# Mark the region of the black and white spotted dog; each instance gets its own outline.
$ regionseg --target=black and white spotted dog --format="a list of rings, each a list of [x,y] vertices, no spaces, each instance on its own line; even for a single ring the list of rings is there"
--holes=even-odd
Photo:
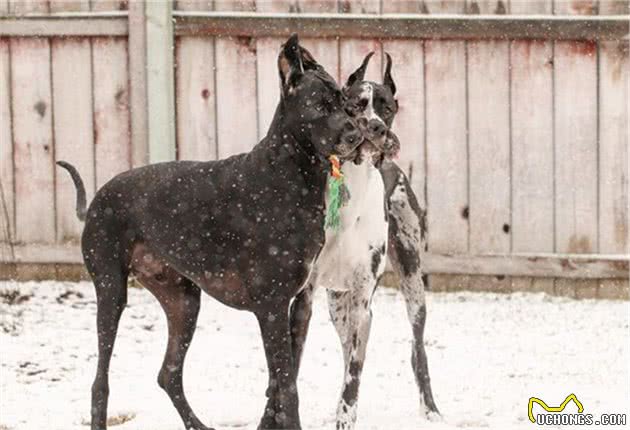
[[[426,309],[421,267],[421,254],[425,248],[426,214],[420,207],[405,175],[391,159],[399,150],[398,140],[390,129],[398,107],[395,96],[396,88],[391,73],[391,59],[388,53],[383,85],[363,80],[371,54],[369,54],[358,69],[350,76],[343,90],[347,98],[346,109],[367,132],[371,144],[363,144],[343,163],[342,170],[349,197],[340,211],[341,225],[339,230],[327,230],[325,244],[313,269],[306,288],[295,299],[291,309],[294,355],[298,367],[310,320],[313,288],[320,287],[327,288],[330,315],[341,341],[345,365],[342,393],[337,410],[336,429],[353,429],[356,423],[358,392],[371,324],[371,300],[378,281],[384,270],[386,252],[394,269],[400,275],[402,292],[406,301],[408,316],[413,330],[412,365],[420,393],[421,411],[429,418],[437,417],[439,413],[433,399],[423,339]]]

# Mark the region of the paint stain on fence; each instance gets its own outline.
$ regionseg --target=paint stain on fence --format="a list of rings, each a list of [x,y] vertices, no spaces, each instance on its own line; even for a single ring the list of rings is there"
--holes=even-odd
[[[594,56],[597,51],[597,42],[593,41],[582,41],[578,42],[572,42],[570,45],[569,52],[573,54],[579,55]]]

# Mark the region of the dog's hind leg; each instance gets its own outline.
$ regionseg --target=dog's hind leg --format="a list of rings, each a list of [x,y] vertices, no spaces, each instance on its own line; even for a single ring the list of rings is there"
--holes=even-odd
[[[433,419],[440,415],[433,397],[428,367],[427,357],[424,345],[424,331],[426,319],[426,307],[424,295],[424,290],[422,278],[419,273],[413,276],[403,276],[401,280],[401,290],[405,298],[408,316],[411,325],[413,337],[412,344],[412,354],[411,358],[412,366],[415,377],[420,393],[421,412],[429,419]]]
[[[290,318],[292,342],[292,348],[295,371],[297,377],[301,363],[301,359],[308,332],[310,321],[312,314],[312,305],[314,289],[313,284],[308,284],[294,299],[291,305],[290,312]]]
[[[347,430],[354,429],[357,417],[357,408],[359,385],[365,359],[366,349],[371,327],[372,314],[370,308],[372,292],[375,286],[374,282],[372,289],[362,289],[343,292],[328,291],[328,299],[330,315],[341,341],[345,367],[342,393],[338,405],[336,419],[337,419],[336,430]]]
[[[185,357],[195,331],[200,305],[200,289],[194,283],[180,275],[172,269],[166,268],[163,272],[151,277],[139,277],[138,281],[157,298],[166,315],[168,327],[168,343],[162,366],[158,376],[158,384],[166,392],[183,421],[186,429],[201,430],[212,430],[205,426],[193,412],[186,398],[183,387],[183,371]]]
[[[108,375],[109,367],[120,318],[127,301],[127,274],[119,270],[113,270],[109,273],[101,273],[93,275],[93,280],[96,288],[97,306],[98,361],[96,375],[92,387],[91,412],[91,430],[105,430],[107,425],[107,408],[109,392]]]
[[[300,429],[299,404],[296,380],[296,373],[294,368],[289,319],[289,308],[288,303],[286,307],[280,306],[275,309],[270,309],[256,313],[260,328],[267,361],[269,376],[269,385],[266,392],[268,400],[264,413],[258,428],[259,430],[282,429]]]

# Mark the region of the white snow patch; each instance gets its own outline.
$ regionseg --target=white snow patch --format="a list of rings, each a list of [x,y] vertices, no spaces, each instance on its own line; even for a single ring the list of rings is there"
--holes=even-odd
[[[363,429],[529,429],[537,428],[527,420],[527,403],[530,396],[540,397],[550,405],[559,403],[570,393],[575,393],[584,405],[585,413],[627,413],[630,404],[628,326],[628,302],[574,300],[530,294],[499,295],[483,293],[427,294],[428,318],[426,341],[434,395],[444,419],[432,422],[420,417],[419,399],[410,364],[410,332],[401,295],[380,288],[373,301],[374,318],[360,394],[357,428]],[[9,304],[0,297],[0,428],[16,429],[85,430],[89,421],[90,388],[96,364],[95,301],[91,283],[28,283],[0,282],[0,293],[15,290],[31,297],[18,304]],[[255,428],[264,406],[267,372],[257,323],[250,313],[233,310],[204,295],[198,328],[186,361],[185,388],[194,410],[207,425],[223,428]],[[129,306],[123,315],[110,372],[110,416],[131,416],[131,420],[111,428],[123,430],[174,430],[183,428],[177,413],[155,381],[166,343],[166,325],[160,306],[147,291],[129,289]],[[303,429],[332,429],[341,382],[343,365],[339,342],[328,318],[324,295],[318,294],[299,383]]]

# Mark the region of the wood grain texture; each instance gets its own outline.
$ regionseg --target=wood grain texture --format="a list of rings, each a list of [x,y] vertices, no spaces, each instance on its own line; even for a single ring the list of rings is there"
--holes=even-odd
[[[185,160],[207,160],[216,159],[218,150],[216,138],[217,117],[216,111],[215,64],[215,47],[213,38],[197,37],[179,37],[176,41],[176,94],[178,159]],[[177,1],[179,10],[213,10],[212,2],[196,1]]]
[[[178,160],[208,160],[215,159],[217,155],[216,128],[216,91],[214,83],[214,41],[208,38],[182,37],[177,42],[176,54],[177,58],[176,79]]]
[[[535,41],[513,41],[511,47],[511,119],[512,141],[512,252],[554,252],[554,246],[553,109],[553,48],[551,42]],[[553,279],[513,279],[513,289],[543,291],[553,293],[554,289]]]
[[[127,170],[131,167],[131,149],[130,134],[127,41],[123,39],[113,38],[94,38],[93,43],[94,128],[95,134],[96,185],[98,189],[110,179],[117,174]]]
[[[547,15],[551,15],[553,12],[553,0],[509,0],[509,14]]]
[[[216,97],[221,101],[218,105],[217,116],[218,158],[225,158],[231,155],[249,151],[258,142],[257,117],[256,60],[256,50],[255,41],[250,38],[220,38],[216,38]]]
[[[15,202],[14,189],[13,146],[11,110],[11,77],[9,40],[0,39],[0,254],[7,256],[12,256],[11,243],[15,238],[15,230],[14,207]]]
[[[286,40],[286,38],[272,37],[263,37],[256,40],[256,62],[258,113],[258,139],[265,137],[279,101],[279,84],[277,60],[282,45]],[[256,8],[258,12],[274,12],[278,13],[287,12],[295,12],[297,9],[297,0],[258,0],[256,3]],[[299,42],[303,45],[303,40]]]
[[[628,136],[628,101],[630,96],[628,84],[630,64],[628,42],[612,41],[601,41],[599,47],[599,251],[626,254],[630,252],[628,240],[628,218],[629,214],[628,183],[628,147],[629,143]],[[628,298],[628,280],[604,280],[599,283],[598,295],[603,298],[617,299]],[[630,1],[608,0],[600,0],[599,7],[600,14],[630,14]]]
[[[598,155],[597,116],[598,112],[597,89],[597,45],[593,42],[559,41],[555,43],[554,58],[554,92],[555,178],[555,239],[556,252],[587,253],[598,251]],[[596,1],[573,0],[555,3],[555,14],[590,15],[596,13]],[[563,280],[556,280],[555,290],[565,296],[564,290],[579,289],[591,290],[597,287],[595,281],[580,282],[576,285]]]
[[[129,5],[129,1],[138,1],[136,0],[90,0],[91,7],[93,11],[122,11],[127,10]]]
[[[424,45],[422,41],[407,40],[383,41],[383,52],[389,53],[392,58],[392,75],[397,87],[396,98],[399,104],[399,110],[392,128],[399,138],[401,143],[401,150],[400,155],[396,162],[407,175],[409,179],[413,190],[422,206],[426,207],[425,187],[426,183],[426,157],[424,113]],[[383,13],[417,13],[422,10],[422,1],[395,0],[382,3]]]
[[[25,197],[16,199],[16,237],[18,241],[31,242],[51,242],[55,240],[55,189],[53,165],[54,161],[50,64],[50,45],[47,39],[28,39],[16,38],[10,40],[11,58],[13,129],[15,178],[16,195]]]
[[[9,0],[9,5],[10,13],[14,15],[20,15],[32,13],[38,13],[45,14],[50,11],[49,6],[48,0]]]
[[[92,88],[91,45],[89,39],[52,39],[52,61],[55,158],[72,163],[81,173],[89,198],[93,195],[95,183],[93,112]],[[77,219],[75,210],[76,190],[67,172],[59,168],[55,168],[56,179],[57,241],[64,242],[70,240],[78,241],[84,225]]]
[[[332,77],[336,79],[340,86],[343,85],[340,74],[339,59],[339,40],[335,38],[302,38],[301,42],[311,53],[319,64],[323,66]],[[300,13],[337,13],[339,5],[337,0],[298,0],[298,8]]]
[[[440,253],[468,253],[468,217],[469,213],[468,188],[468,170],[466,125],[466,71],[465,42],[460,41],[438,42],[428,40],[425,45],[426,113],[427,158],[428,162],[427,187],[428,233],[430,251]],[[468,279],[448,278],[443,280],[449,284],[448,288],[467,289]],[[430,281],[431,287],[440,290],[447,287],[440,286],[440,279],[434,276]]]
[[[509,118],[510,101],[509,66],[509,42],[496,41],[488,42],[468,42],[468,96],[469,152],[470,245],[469,249],[471,254],[510,253],[511,219],[510,123]],[[491,284],[493,290],[510,291],[510,278],[490,279],[480,277],[471,280],[471,288],[487,290]]]

